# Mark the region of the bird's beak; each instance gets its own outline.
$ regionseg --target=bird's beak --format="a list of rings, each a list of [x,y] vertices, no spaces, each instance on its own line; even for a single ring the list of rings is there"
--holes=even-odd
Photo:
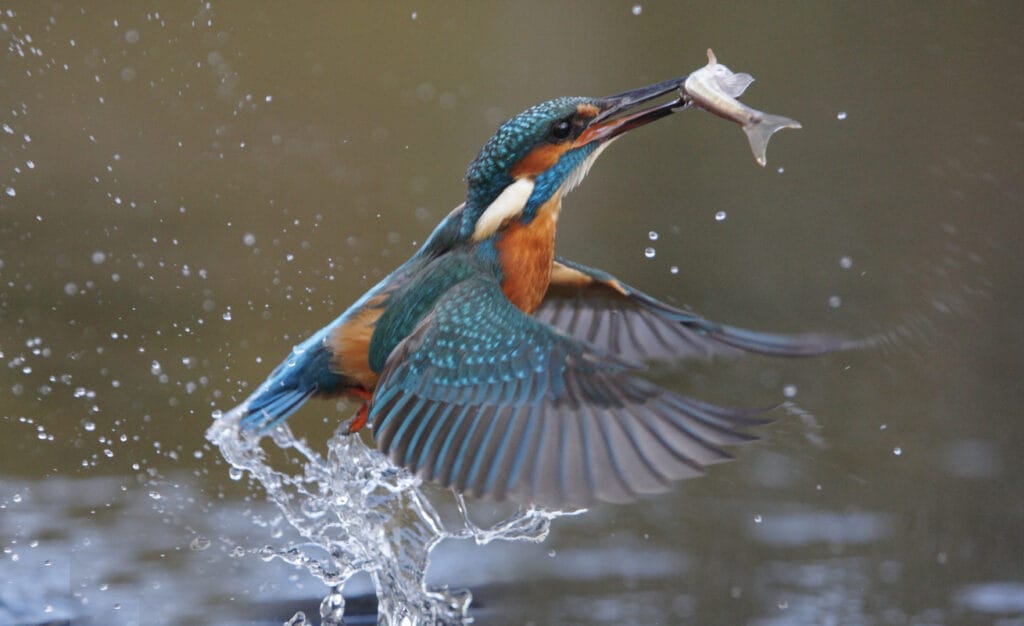
[[[687,102],[680,96],[661,104],[631,112],[638,105],[673,92],[678,92],[687,77],[679,78],[661,82],[600,99],[599,104],[601,111],[575,141],[577,146],[582,146],[594,141],[605,142],[628,131],[662,118],[686,106]]]

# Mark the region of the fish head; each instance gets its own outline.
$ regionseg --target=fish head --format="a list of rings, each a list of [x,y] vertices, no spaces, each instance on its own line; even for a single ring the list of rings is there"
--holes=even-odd
[[[725,65],[718,63],[713,51],[708,48],[708,64],[702,70],[706,75],[709,81],[715,84],[721,92],[730,97],[737,98],[742,95],[754,79],[749,73],[734,73]]]

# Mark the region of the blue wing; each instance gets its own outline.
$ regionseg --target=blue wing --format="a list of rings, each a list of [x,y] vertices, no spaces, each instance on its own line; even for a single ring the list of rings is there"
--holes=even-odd
[[[703,466],[731,458],[719,447],[754,439],[735,428],[763,422],[743,412],[720,408],[675,394],[634,376],[637,366],[560,333],[521,312],[507,300],[493,276],[477,276],[460,283],[439,300],[430,315],[390,355],[371,404],[369,416],[379,448],[397,464],[441,485],[474,495],[554,507],[591,504],[596,501],[625,502],[640,494],[666,490],[670,481],[700,474]]]
[[[551,285],[534,317],[568,335],[630,359],[641,360],[677,360],[689,358],[708,358],[714,355],[745,351],[777,356],[810,356],[852,347],[857,344],[829,335],[816,333],[788,335],[752,331],[715,323],[690,312],[672,307],[624,283],[602,271],[559,258],[556,262]]]

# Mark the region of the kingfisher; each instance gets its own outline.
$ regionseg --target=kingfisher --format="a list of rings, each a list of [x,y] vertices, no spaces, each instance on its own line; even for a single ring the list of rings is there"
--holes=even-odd
[[[334,320],[298,345],[255,391],[223,419],[237,419],[242,429],[264,433],[290,416],[309,399],[345,397],[361,403],[347,430],[353,434],[369,423],[376,446],[396,464],[425,479],[464,494],[550,508],[585,507],[599,502],[626,503],[640,495],[665,491],[673,481],[701,474],[705,466],[731,458],[723,447],[755,439],[747,428],[767,421],[756,411],[721,407],[659,387],[640,375],[647,365],[727,353],[751,352],[779,356],[814,356],[840,347],[837,340],[825,334],[787,335],[753,331],[717,323],[658,300],[610,274],[555,255],[556,229],[564,196],[581,183],[600,154],[623,134],[687,108],[680,77],[608,97],[559,97],[531,107],[500,125],[468,167],[466,199],[442,220],[418,251]]]

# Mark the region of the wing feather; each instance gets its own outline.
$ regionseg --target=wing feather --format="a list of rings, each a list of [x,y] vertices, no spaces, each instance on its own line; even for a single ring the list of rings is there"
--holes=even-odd
[[[750,413],[717,407],[670,392],[635,376],[638,366],[557,331],[518,310],[504,297],[495,279],[475,276],[458,285],[440,299],[431,313],[390,355],[370,407],[370,418],[378,445],[394,461],[429,480],[474,495],[553,507],[586,506],[597,501],[626,502],[640,494],[663,491],[671,480],[697,475],[703,466],[730,458],[720,447],[752,440],[736,427],[759,422]],[[613,342],[627,343],[633,330],[608,317],[601,332]]]
[[[810,356],[860,345],[854,342],[823,334],[804,334],[786,335],[747,330],[715,323],[688,311],[665,304],[604,272],[560,258],[556,260],[550,286],[534,317],[568,336],[631,360],[640,361],[669,361],[753,352],[777,356]]]

